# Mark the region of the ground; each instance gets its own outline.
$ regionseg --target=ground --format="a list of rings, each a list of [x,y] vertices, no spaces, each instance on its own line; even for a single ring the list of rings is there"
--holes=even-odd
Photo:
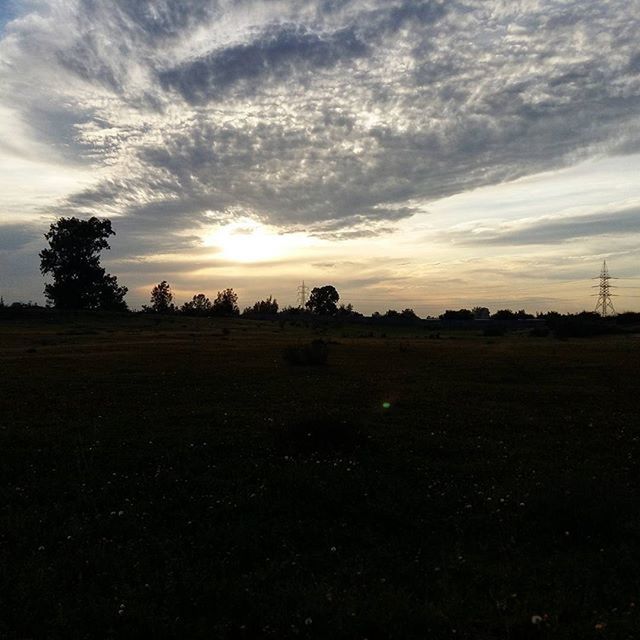
[[[141,316],[76,316],[0,321],[0,638],[152,637],[209,638],[634,638],[640,623],[640,503],[638,499],[640,440],[640,339],[629,335],[566,341],[522,335],[488,338],[473,332],[451,332],[436,339],[420,328],[335,327],[327,330],[265,322]],[[325,366],[294,366],[282,358],[286,348],[320,338],[330,343]]]

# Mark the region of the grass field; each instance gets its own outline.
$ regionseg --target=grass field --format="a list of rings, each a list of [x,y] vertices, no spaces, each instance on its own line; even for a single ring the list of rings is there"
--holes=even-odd
[[[365,338],[361,327],[335,328],[321,336],[330,343],[327,366],[292,366],[282,359],[284,348],[318,338],[312,329],[257,322],[136,316],[107,319],[80,316],[62,321],[3,321],[0,325],[0,591],[0,638],[156,637],[206,638],[636,638],[640,636],[640,472],[640,339],[630,336],[564,341],[515,335],[488,339],[465,331],[432,340],[418,330],[385,329]]]

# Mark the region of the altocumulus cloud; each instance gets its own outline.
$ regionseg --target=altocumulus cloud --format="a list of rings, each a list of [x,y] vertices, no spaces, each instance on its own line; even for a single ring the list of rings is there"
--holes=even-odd
[[[95,168],[96,181],[55,203],[55,212],[124,216],[130,254],[153,253],[158,236],[175,248],[194,245],[198,238],[183,233],[209,221],[249,216],[289,229],[303,228],[335,238],[388,231],[395,222],[438,198],[571,163],[591,155],[636,152],[640,149],[640,50],[636,40],[640,7],[636,0],[528,0],[368,1],[132,0],[27,0],[16,3],[16,17],[4,26],[0,42],[0,103],[44,141],[62,164]],[[568,231],[558,227],[538,227],[535,238]]]

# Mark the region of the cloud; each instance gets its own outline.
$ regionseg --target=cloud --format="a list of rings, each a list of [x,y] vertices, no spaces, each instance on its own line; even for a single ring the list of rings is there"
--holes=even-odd
[[[18,113],[29,134],[45,143],[61,166],[80,166],[96,173],[93,182],[44,207],[42,212],[120,216],[116,226],[126,237],[131,255],[191,247],[198,230],[213,218],[251,217],[292,230],[304,229],[327,238],[342,239],[383,234],[433,200],[565,165],[596,155],[640,150],[640,74],[638,70],[637,19],[632,3],[609,3],[596,0],[531,0],[515,3],[487,0],[409,2],[397,0],[216,1],[120,0],[106,3],[89,0],[31,0],[18,5],[17,17],[5,25],[0,42],[0,105]],[[516,243],[525,237],[561,238],[575,230],[549,223],[546,231],[499,237]],[[593,220],[590,229],[606,228]]]
[[[42,237],[42,233],[38,228],[33,225],[13,224],[7,225],[0,225],[0,251],[4,251],[19,250],[35,240]]]
[[[545,216],[533,221],[525,221],[503,224],[489,229],[481,223],[468,225],[446,232],[442,235],[459,244],[474,245],[539,245],[558,244],[582,238],[616,236],[632,234],[640,234],[640,207],[635,206],[620,210],[602,211],[586,215]]]
[[[292,76],[300,82],[307,81],[309,74],[337,66],[341,61],[364,56],[367,52],[367,46],[358,36],[352,27],[326,35],[310,32],[302,25],[285,25],[267,28],[256,40],[213,52],[158,74],[163,89],[176,89],[188,103],[201,103],[213,100],[224,100],[227,89],[242,83],[247,94],[255,96],[265,83],[291,85]]]

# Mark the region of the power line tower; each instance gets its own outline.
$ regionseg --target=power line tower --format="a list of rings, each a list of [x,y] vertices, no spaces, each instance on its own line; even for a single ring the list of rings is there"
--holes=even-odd
[[[302,281],[302,284],[298,287],[297,292],[297,298],[299,308],[304,308],[308,298],[308,287],[306,286],[304,281]]]
[[[598,298],[595,309],[595,312],[599,313],[604,317],[615,315],[615,310],[612,302],[611,297],[616,296],[609,291],[615,286],[609,284],[609,280],[614,279],[609,275],[606,260],[604,260],[601,272],[599,278],[599,285],[594,285],[594,288],[599,288],[599,293],[595,294]]]

